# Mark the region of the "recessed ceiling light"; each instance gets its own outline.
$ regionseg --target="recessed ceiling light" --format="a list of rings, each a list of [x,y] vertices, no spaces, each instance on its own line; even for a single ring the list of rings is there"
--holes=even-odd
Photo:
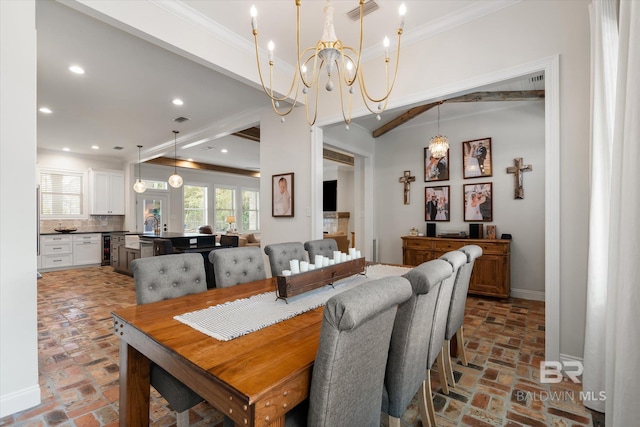
[[[98,150],[99,148],[100,147],[96,145],[92,145],[91,148],[95,150]]]
[[[175,105],[180,106],[184,104],[184,103],[181,99],[175,98],[177,99],[173,99],[172,102]]]
[[[41,112],[47,114],[51,114],[52,112],[52,110],[47,107],[42,107],[38,110]]]
[[[69,67],[69,69],[70,71],[76,74],[84,74],[85,72],[85,71],[82,67],[75,65],[73,65]]]
[[[65,147],[61,150],[68,152],[70,151],[70,148],[66,147]]]
[[[193,158],[188,158],[187,161],[193,162]]]
[[[221,150],[222,153],[226,153],[229,151],[225,148],[224,148],[222,149]]]

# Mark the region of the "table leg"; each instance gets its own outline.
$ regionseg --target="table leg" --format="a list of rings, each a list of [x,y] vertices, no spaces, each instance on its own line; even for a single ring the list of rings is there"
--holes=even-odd
[[[119,396],[119,423],[121,427],[143,427],[149,425],[150,370],[150,363],[149,359],[122,340],[120,342],[119,363],[120,373]]]

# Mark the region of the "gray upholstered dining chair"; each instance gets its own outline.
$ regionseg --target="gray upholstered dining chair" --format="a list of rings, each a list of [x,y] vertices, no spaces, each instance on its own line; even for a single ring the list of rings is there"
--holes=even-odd
[[[294,259],[308,261],[307,254],[302,243],[300,242],[288,242],[284,243],[280,243],[267,245],[264,249],[265,254],[268,256],[271,270],[271,275],[274,276],[281,275],[283,270],[289,269],[290,266],[289,261],[294,260]]]
[[[398,305],[411,298],[411,286],[407,280],[399,276],[391,276],[366,283],[336,295],[328,300],[324,309],[319,345],[313,369],[308,406],[301,404],[286,416],[286,426],[338,427],[342,426],[375,427],[380,426],[380,411],[385,368],[387,361],[390,339]]]
[[[183,252],[173,247],[172,241],[170,239],[158,238],[154,238],[153,241],[153,256],[181,253]]]
[[[424,395],[425,389],[422,385],[426,379],[426,372],[425,367],[427,363],[428,347],[441,282],[451,276],[453,271],[452,265],[443,260],[436,260],[427,261],[419,268],[425,273],[411,280],[412,294],[410,299],[399,306],[394,325],[385,375],[382,405],[382,412],[389,415],[389,427],[400,427],[400,419],[406,410],[409,404],[419,390],[421,394],[419,402],[420,417],[424,426],[430,426],[430,420],[425,400],[432,397]]]
[[[444,358],[441,350],[444,343],[444,338],[448,313],[454,281],[458,270],[466,261],[466,257],[462,252],[456,251],[451,251],[439,257],[450,264],[452,268],[451,276],[442,281],[437,297],[435,310],[429,340],[427,357],[426,374],[426,379],[423,384],[428,415],[431,425],[436,426],[435,409],[433,403],[432,393],[430,380],[431,376],[431,369],[437,358],[438,361],[440,382],[444,393],[448,394],[449,392],[444,371]],[[404,275],[414,286],[414,283],[427,280],[426,263],[424,263],[410,271]]]
[[[186,295],[203,292],[207,289],[203,258],[199,253],[188,253],[140,258],[133,260],[131,264],[131,268],[134,278],[137,304],[145,304]],[[176,412],[176,423],[178,427],[189,426],[189,409],[203,400],[200,396],[155,363],[151,363],[150,372],[150,383],[167,401]]]
[[[209,254],[209,260],[213,266],[213,270],[215,278],[216,287],[227,287],[250,282],[252,281],[266,279],[266,272],[262,255],[259,247],[239,247],[235,248],[231,248],[212,250]]]
[[[239,236],[235,235],[221,235],[220,238],[220,245],[223,246],[235,247],[239,247]]]
[[[466,245],[459,249],[466,257],[466,263],[459,268],[454,284],[448,316],[445,334],[445,340],[443,348],[444,368],[448,383],[455,388],[455,380],[453,372],[450,349],[450,342],[455,334],[457,338],[457,349],[460,361],[464,366],[468,365],[465,349],[463,329],[464,318],[467,295],[471,276],[475,260],[482,255],[482,247],[475,245]]]
[[[316,240],[308,241],[304,243],[304,248],[308,253],[309,258],[310,262],[315,262],[315,255],[321,255],[326,257],[333,258],[333,252],[338,250],[338,246],[336,240],[327,238],[328,239],[320,239]]]

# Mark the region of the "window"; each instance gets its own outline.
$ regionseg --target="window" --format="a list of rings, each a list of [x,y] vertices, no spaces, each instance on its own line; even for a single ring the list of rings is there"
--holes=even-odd
[[[242,231],[255,230],[259,230],[259,224],[260,220],[259,215],[259,191],[255,190],[242,190]]]
[[[207,224],[207,186],[189,185],[184,184],[184,213],[185,231],[190,232],[197,232],[200,226]]]
[[[216,187],[215,192],[215,231],[227,231],[229,226],[226,220],[226,216],[235,216],[235,190],[233,189],[221,187]]]
[[[81,172],[74,172],[58,170],[42,170],[40,174],[41,210],[41,216],[45,218],[85,218],[85,206],[84,188],[85,174]]]
[[[142,181],[146,184],[146,188],[148,189],[161,190],[168,190],[168,182],[166,181],[158,181],[143,179]]]

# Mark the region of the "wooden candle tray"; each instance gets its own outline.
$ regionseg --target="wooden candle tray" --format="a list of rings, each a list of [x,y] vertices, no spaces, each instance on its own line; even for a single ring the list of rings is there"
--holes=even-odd
[[[306,292],[310,291],[356,274],[364,273],[365,269],[365,258],[361,257],[354,260],[342,262],[340,263],[289,276],[284,276],[280,275],[276,276],[277,283],[276,294],[278,299],[285,299]]]

